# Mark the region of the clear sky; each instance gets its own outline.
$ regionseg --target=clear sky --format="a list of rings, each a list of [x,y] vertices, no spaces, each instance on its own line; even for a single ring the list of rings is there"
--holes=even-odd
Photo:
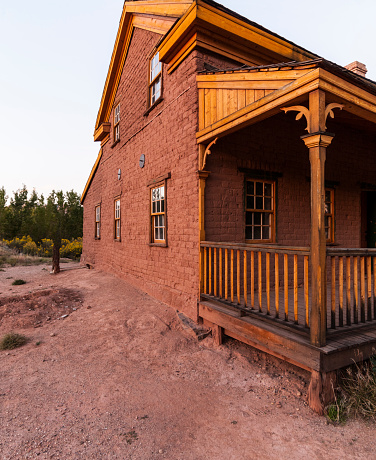
[[[1,138],[0,187],[4,185],[9,195],[24,185],[46,195],[53,189],[82,191],[99,150],[99,143],[93,143],[93,131],[124,0],[31,0],[8,1],[0,0],[0,128]],[[365,63],[368,69],[367,77],[376,80],[375,36],[376,0],[370,0],[264,0],[221,0],[222,4],[309,50],[338,64],[345,65],[355,60]]]

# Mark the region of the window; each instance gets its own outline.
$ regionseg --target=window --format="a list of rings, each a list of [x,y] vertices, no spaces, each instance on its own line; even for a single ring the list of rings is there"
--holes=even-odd
[[[334,243],[334,189],[330,189],[326,188],[325,191],[325,225],[326,243]]]
[[[159,59],[159,54],[158,52],[150,59],[149,82],[149,105],[152,106],[161,96],[162,69],[162,65]]]
[[[120,199],[116,199],[114,205],[115,227],[114,225],[115,231],[115,238],[116,240],[120,240],[121,232],[121,225],[120,216],[121,218],[120,211]]]
[[[152,243],[166,243],[166,217],[165,194],[165,185],[161,185],[151,189],[151,223]]]
[[[275,240],[274,229],[275,214],[274,211],[274,197],[275,181],[254,180],[248,179],[246,181],[246,207],[245,212],[246,216],[245,231],[245,236],[246,240],[255,241],[266,241],[271,242]]]
[[[116,142],[120,140],[120,124],[119,126],[120,118],[120,104],[117,104],[114,110],[114,142]]]
[[[95,238],[98,239],[100,238],[100,224],[101,212],[100,205],[95,207]]]

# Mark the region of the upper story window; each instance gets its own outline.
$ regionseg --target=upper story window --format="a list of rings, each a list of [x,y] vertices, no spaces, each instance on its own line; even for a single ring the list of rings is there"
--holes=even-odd
[[[165,185],[161,185],[151,189],[151,225],[152,243],[166,243],[166,218],[165,195]]]
[[[275,241],[275,182],[267,180],[258,180],[246,179],[246,207],[245,212],[246,216],[245,229],[245,238],[249,241],[256,241],[271,242]]]
[[[149,105],[152,106],[161,96],[162,71],[162,65],[159,59],[159,54],[158,52],[153,55],[150,61],[149,78]]]
[[[120,208],[120,199],[116,199],[114,203],[114,230],[115,228],[114,236],[116,240],[120,240],[121,236],[121,222],[120,217],[121,219]]]
[[[100,205],[99,205],[95,207],[95,238],[98,239],[100,238],[100,225],[101,213],[101,209]]]
[[[325,225],[326,243],[334,243],[334,189],[325,188]]]
[[[116,105],[114,111],[114,125],[113,123],[114,129],[114,142],[116,142],[121,139],[120,138],[120,103]]]

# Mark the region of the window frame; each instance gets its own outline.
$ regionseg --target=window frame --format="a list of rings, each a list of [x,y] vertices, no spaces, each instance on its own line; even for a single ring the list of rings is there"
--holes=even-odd
[[[116,197],[114,200],[114,240],[117,241],[121,241],[121,202],[120,197]],[[119,204],[118,209],[117,207],[117,203]]]
[[[101,237],[101,206],[100,204],[95,206],[95,239],[100,239]],[[98,212],[99,209],[99,214]]]
[[[333,244],[335,241],[334,235],[335,217],[335,189],[331,187],[325,187],[324,204],[324,220],[325,234],[328,228],[328,235],[326,238],[326,244]],[[326,203],[330,203],[331,212],[326,212]],[[326,195],[329,191],[330,195],[330,201],[327,202]],[[328,217],[330,221],[330,225],[326,225],[326,220]]]
[[[150,108],[157,104],[157,102],[161,100],[162,96],[162,85],[163,65],[159,58],[159,51],[154,51],[151,56],[149,60],[148,73],[148,107]],[[152,93],[158,82],[158,80],[160,84],[159,93],[158,97],[153,100],[153,95]],[[152,68],[153,60],[155,56],[158,56],[158,65]],[[153,70],[154,70],[159,64],[160,68],[158,72],[153,78]]]
[[[150,245],[157,246],[167,247],[167,185],[166,180],[158,182],[149,187],[149,191],[150,195],[149,199],[150,213]],[[163,207],[163,211],[153,212],[153,191],[162,187],[164,188]],[[158,228],[163,228],[164,235],[164,239],[159,239],[155,238],[155,229]],[[156,228],[155,224],[155,218],[158,216],[164,216],[164,226],[159,225]],[[157,200],[160,202],[162,200]]]
[[[120,141],[120,102],[114,106],[113,119],[113,134],[114,144]]]
[[[276,187],[277,183],[276,179],[268,177],[267,178],[250,176],[245,178],[244,187],[245,187],[244,194],[244,235],[246,243],[275,243],[276,239]],[[270,237],[267,239],[259,238],[261,239],[251,239],[247,238],[247,227],[260,227],[262,236],[263,227],[269,227]],[[268,225],[262,225],[262,215],[260,221],[260,225],[256,225],[253,223],[247,226],[247,212],[255,214],[265,214],[266,213],[270,215],[271,223]],[[261,209],[247,207],[247,197],[253,195],[254,199],[259,198],[263,198],[263,208]],[[247,193],[247,182],[254,182],[254,193],[251,195]],[[263,183],[263,194],[261,195],[256,193],[256,183]],[[271,196],[265,195],[265,184],[271,184]],[[271,210],[265,209],[265,198],[270,198]]]

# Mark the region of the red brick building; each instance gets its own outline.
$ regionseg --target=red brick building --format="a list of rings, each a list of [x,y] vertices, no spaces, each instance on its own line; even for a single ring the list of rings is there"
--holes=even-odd
[[[325,381],[335,370],[351,362],[356,347],[367,357],[376,342],[374,331],[366,340],[358,335],[363,326],[373,331],[376,317],[376,267],[375,248],[376,190],[376,84],[365,78],[361,64],[351,71],[329,62],[210,0],[151,0],[125,3],[93,137],[102,145],[83,194],[84,214],[83,263],[114,273],[193,318],[211,326],[219,344],[223,335],[229,335],[312,371],[311,406],[320,411],[326,397]],[[340,342],[345,331],[348,343]]]

